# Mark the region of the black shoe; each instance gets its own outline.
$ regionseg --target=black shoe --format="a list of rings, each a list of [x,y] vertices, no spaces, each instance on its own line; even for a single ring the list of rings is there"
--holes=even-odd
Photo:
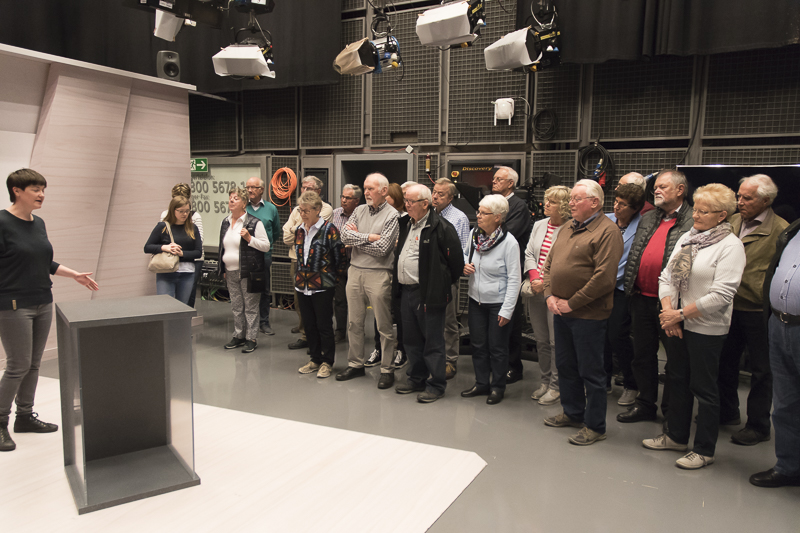
[[[486,401],[487,404],[492,405],[496,404],[501,402],[504,396],[504,393],[497,391],[492,391]]]
[[[245,347],[241,350],[243,354],[244,353],[250,353],[254,351],[257,347],[257,342],[254,340],[247,340],[245,343]]]
[[[614,384],[618,386],[624,386],[624,378],[622,375],[618,375],[614,377]]]
[[[617,415],[617,421],[624,423],[632,423],[642,421],[654,421],[657,417],[656,413],[648,413],[640,407],[636,406],[629,409],[625,412]]]
[[[790,477],[779,473],[773,468],[767,471],[757,473],[750,476],[749,480],[751,484],[760,487],[774,488],[786,486],[800,486],[800,476]]]
[[[298,326],[291,328],[291,333],[294,334],[298,334],[300,331],[299,326]]]
[[[346,333],[338,331],[335,334],[334,338],[334,342],[336,343],[340,343],[345,341],[346,339]]]
[[[461,392],[461,396],[466,398],[470,398],[478,396],[487,395],[491,394],[489,389],[482,389],[475,385],[472,388]]]
[[[522,379],[522,373],[514,370],[508,370],[507,375],[506,384],[512,384]]]
[[[291,350],[306,348],[308,347],[308,341],[304,339],[298,339],[298,340],[294,342],[289,344],[288,347]]]
[[[270,325],[268,324],[261,324],[259,328],[259,331],[264,334],[270,336],[275,335],[275,334]]]
[[[433,392],[425,391],[420,393],[417,397],[417,401],[420,403],[431,403],[443,397],[445,393],[438,394]]]
[[[400,350],[396,350],[392,362],[392,364],[396,370],[402,369],[407,365],[408,361],[408,357]]]
[[[364,364],[365,367],[372,367],[377,366],[381,364],[382,356],[381,352],[375,348],[370,354],[367,358]]]
[[[12,439],[8,430],[7,426],[0,426],[0,452],[11,451],[15,449],[16,445]]]
[[[234,337],[233,337],[231,341],[225,345],[224,346],[225,349],[232,349],[240,347],[245,345],[246,342],[245,339],[241,339]]]
[[[748,427],[746,427],[731,435],[731,441],[736,444],[746,446],[752,446],[762,442],[769,441],[771,437],[770,433],[764,434]]]
[[[407,382],[406,384],[402,384],[395,387],[396,393],[401,394],[408,394],[416,392],[421,392],[425,391],[426,387],[424,383],[420,384],[415,384],[412,382]]]
[[[38,419],[38,413],[31,413],[31,415],[25,416],[16,416],[14,427],[14,433],[47,433],[56,432],[58,429],[58,425],[44,422]]]
[[[346,381],[358,377],[362,377],[366,375],[363,367],[361,368],[349,367],[345,370],[337,374],[335,379],[338,381]]]
[[[395,379],[394,373],[382,373],[379,379],[378,386],[379,389],[387,389],[393,386]]]

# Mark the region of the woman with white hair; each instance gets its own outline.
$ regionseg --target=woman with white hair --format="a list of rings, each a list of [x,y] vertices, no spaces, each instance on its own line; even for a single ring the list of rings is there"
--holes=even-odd
[[[507,377],[511,328],[509,324],[513,315],[519,293],[521,274],[519,244],[502,224],[508,212],[508,201],[501,195],[495,194],[484,197],[479,203],[477,228],[472,231],[465,260],[464,275],[469,277],[469,322],[470,336],[473,353],[472,357],[476,380],[473,387],[461,393],[461,397],[473,397],[488,394],[487,404],[496,404],[503,400]]]
[[[738,289],[746,262],[742,241],[732,231],[728,219],[736,208],[736,197],[732,190],[720,184],[713,183],[697,189],[694,194],[693,227],[679,239],[664,270],[659,278],[659,296],[661,303],[660,323],[667,336],[678,338],[671,353],[668,368],[670,400],[665,433],[655,438],[643,440],[643,445],[648,449],[686,451],[690,435],[694,398],[698,401],[697,429],[692,450],[677,461],[677,466],[686,469],[698,469],[713,463],[719,424],[720,403],[717,383],[720,355],[731,322],[733,299]]]

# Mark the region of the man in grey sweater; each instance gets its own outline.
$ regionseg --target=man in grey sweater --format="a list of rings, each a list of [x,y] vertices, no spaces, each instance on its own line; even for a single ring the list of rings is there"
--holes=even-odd
[[[394,261],[394,250],[399,231],[398,212],[386,202],[389,184],[387,178],[381,174],[374,173],[367,176],[364,183],[364,194],[367,204],[356,208],[342,232],[342,243],[353,248],[346,289],[348,305],[348,335],[349,341],[348,368],[335,376],[337,381],[344,381],[365,375],[364,364],[364,323],[367,305],[371,305],[375,314],[382,347],[381,376],[378,385],[379,389],[389,389],[394,383],[393,356],[396,342],[391,311],[392,272]]]

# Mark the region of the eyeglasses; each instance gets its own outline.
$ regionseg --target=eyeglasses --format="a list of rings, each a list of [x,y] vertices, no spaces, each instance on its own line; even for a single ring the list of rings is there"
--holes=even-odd
[[[695,209],[692,209],[693,214],[701,214],[699,215],[705,216],[709,214],[713,214],[720,213],[723,211],[721,210],[713,211],[709,211],[693,208]]]
[[[302,214],[305,215],[313,212],[317,210],[313,208],[308,208],[298,207],[298,211]]]
[[[175,213],[186,214],[188,215],[190,211],[189,209],[178,209],[180,210],[175,210]]]
[[[300,189],[303,191],[319,191],[322,189],[319,189],[313,186],[304,186]]]
[[[428,201],[427,200],[423,199],[418,199],[414,200],[410,199],[404,199],[404,202],[406,205],[413,204],[424,201]]]
[[[569,203],[579,203],[589,197],[586,196],[580,198],[572,196],[570,196],[569,201]]]
[[[476,214],[476,215],[480,217],[493,215],[495,213],[491,212],[486,212],[479,210],[478,210]]]
[[[249,190],[256,190],[263,189],[263,187],[255,186],[247,186],[246,189]]]
[[[630,207],[630,205],[624,202],[617,200],[615,200],[614,203],[615,206],[618,206],[624,209]]]
[[[343,200],[357,200],[357,198],[355,197],[350,197],[343,195],[342,194],[340,198]]]
[[[512,181],[512,179],[510,178],[505,178],[494,176],[492,181],[494,182],[505,181]]]

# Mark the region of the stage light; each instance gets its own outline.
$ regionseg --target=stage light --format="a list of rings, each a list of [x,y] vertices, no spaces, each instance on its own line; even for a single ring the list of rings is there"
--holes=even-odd
[[[488,70],[505,70],[522,69],[528,72],[533,72],[559,65],[560,59],[559,38],[561,34],[557,27],[557,14],[553,8],[551,21],[542,24],[534,15],[536,24],[507,34],[484,50],[485,63]]]
[[[483,0],[462,0],[424,11],[417,19],[416,32],[422,45],[441,47],[457,45],[462,46],[468,46],[480,36],[481,29],[485,24],[485,12]]]

